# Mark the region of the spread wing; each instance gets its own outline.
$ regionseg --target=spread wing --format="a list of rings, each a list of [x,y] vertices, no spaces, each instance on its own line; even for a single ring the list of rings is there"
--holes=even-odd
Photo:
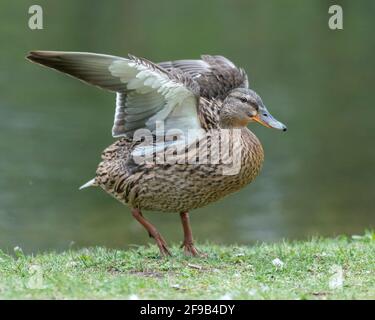
[[[113,137],[130,136],[138,129],[146,128],[154,132],[158,121],[163,121],[164,130],[177,129],[185,132],[189,129],[202,129],[197,113],[199,97],[199,87],[195,80],[188,74],[176,69],[171,68],[167,70],[145,59],[130,56],[126,58],[100,54],[76,52],[36,51],[30,53],[27,58],[32,61],[68,74],[85,82],[116,93],[116,111],[112,133]]]
[[[240,87],[249,88],[247,73],[242,69],[237,67],[228,59],[222,56],[201,55],[201,60],[181,60],[162,62],[158,64],[166,70],[170,70],[174,68],[178,69],[192,76],[198,83],[200,87],[200,95],[206,98],[211,99],[211,98],[224,99],[230,90]]]

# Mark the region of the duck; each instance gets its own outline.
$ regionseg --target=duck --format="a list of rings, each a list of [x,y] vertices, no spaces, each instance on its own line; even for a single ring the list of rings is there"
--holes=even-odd
[[[117,94],[112,136],[117,140],[103,151],[95,176],[80,188],[99,187],[129,208],[133,216],[155,241],[161,256],[170,256],[171,252],[165,240],[155,227],[143,214],[144,210],[179,213],[184,237],[181,247],[187,256],[206,256],[195,245],[191,228],[189,212],[217,201],[241,189],[253,181],[260,172],[264,159],[263,146],[253,132],[248,129],[249,123],[256,122],[270,128],[286,131],[287,127],[271,115],[259,95],[249,87],[248,77],[245,71],[223,56],[202,55],[201,59],[179,60],[156,63],[149,60],[131,55],[125,57],[85,52],[43,51],[32,51],[26,56],[29,61],[61,72],[87,83]]]

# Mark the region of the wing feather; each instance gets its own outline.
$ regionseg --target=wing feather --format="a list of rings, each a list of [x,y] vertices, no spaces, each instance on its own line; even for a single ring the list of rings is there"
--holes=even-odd
[[[173,68],[167,70],[145,59],[129,55],[129,58],[125,58],[101,54],[74,52],[36,51],[30,53],[27,58],[32,61],[68,74],[85,82],[116,93],[116,108],[112,133],[114,137],[127,136],[132,135],[136,129],[147,128],[154,131],[157,121],[165,121],[165,130],[176,129],[186,130],[191,129],[201,129],[200,123],[197,112],[199,92],[199,86],[190,74]]]
[[[225,57],[217,55],[216,56],[206,55],[202,55],[200,60],[181,60],[162,62],[158,64],[166,70],[170,70],[174,68],[181,70],[190,75],[196,80],[200,87],[200,96],[210,99],[215,98],[223,100],[229,92],[229,91],[238,87],[243,87],[248,88],[249,84],[246,72],[242,69],[235,66],[235,64]]]

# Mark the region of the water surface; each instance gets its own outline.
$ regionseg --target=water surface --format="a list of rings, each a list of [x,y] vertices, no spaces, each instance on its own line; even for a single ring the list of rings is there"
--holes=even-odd
[[[71,1],[42,3],[44,11],[44,30],[32,31],[27,27],[28,8],[33,2],[23,1],[2,1],[0,5],[0,151],[0,249],[8,250],[20,245],[27,253],[49,249],[64,250],[73,242],[78,246],[102,245],[121,248],[150,241],[145,232],[131,217],[129,209],[118,203],[99,189],[77,190],[80,185],[93,177],[103,149],[114,141],[110,133],[115,105],[113,94],[90,87],[63,75],[31,64],[23,58],[32,49],[86,51],[125,55],[129,52],[156,61],[197,57],[203,53],[225,55],[248,71],[251,87],[259,92],[271,113],[289,126],[286,134],[255,125],[250,126],[262,142],[266,156],[262,172],[255,182],[241,191],[219,202],[192,212],[191,217],[195,237],[200,241],[250,244],[256,241],[274,241],[282,239],[305,239],[313,235],[333,236],[341,233],[354,234],[375,226],[374,206],[375,202],[374,99],[375,42],[373,36],[375,3],[371,1],[341,1],[344,8],[344,31],[328,30],[328,7],[325,1],[304,2],[288,1],[190,1],[186,3],[151,1],[127,2]],[[145,213],[168,240],[174,242],[181,241],[182,233],[178,214]]]

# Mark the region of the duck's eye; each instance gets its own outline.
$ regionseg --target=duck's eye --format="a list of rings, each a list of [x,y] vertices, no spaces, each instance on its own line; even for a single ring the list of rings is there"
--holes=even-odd
[[[240,100],[241,102],[246,103],[248,102],[247,98],[243,97],[241,97]]]

